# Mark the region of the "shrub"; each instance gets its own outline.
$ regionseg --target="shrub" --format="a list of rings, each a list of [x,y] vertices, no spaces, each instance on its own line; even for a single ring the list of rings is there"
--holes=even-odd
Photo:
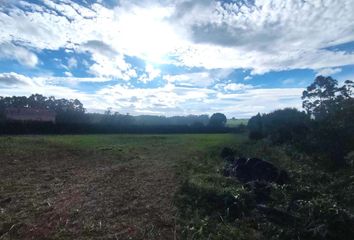
[[[305,136],[309,128],[310,119],[305,112],[301,112],[296,109],[292,108],[287,108],[282,110],[277,110],[268,114],[259,115],[259,114],[251,118],[248,125],[250,139],[255,139],[253,140],[261,139],[265,137],[269,137],[273,143],[296,143],[303,142]]]

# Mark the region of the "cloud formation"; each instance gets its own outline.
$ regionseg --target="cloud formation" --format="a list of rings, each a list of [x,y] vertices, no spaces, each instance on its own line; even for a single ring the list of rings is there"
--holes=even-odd
[[[38,63],[38,59],[36,55],[34,53],[23,47],[17,46],[11,43],[3,42],[5,43],[0,43],[0,59],[6,59],[15,60],[22,64],[23,65],[30,67],[35,67]]]
[[[101,88],[92,93],[88,93],[81,91],[58,85],[58,83],[67,81],[71,78],[46,78],[38,77],[30,78],[19,74],[11,73],[0,74],[0,96],[24,95],[27,96],[35,92],[36,93],[47,95],[52,95],[58,98],[77,98],[81,100],[89,111],[102,111],[110,107],[115,111],[123,113],[137,114],[172,115],[203,114],[211,114],[221,109],[229,116],[248,117],[260,112],[267,112],[273,110],[273,106],[282,107],[301,107],[301,102],[299,96],[303,90],[302,88],[292,88],[284,89],[280,88],[262,89],[250,85],[234,84],[229,84],[223,85],[226,91],[222,92],[217,88],[211,89],[205,87],[197,88],[182,86],[176,86],[170,83],[162,87],[152,88],[134,88],[118,84],[113,85]],[[87,82],[92,79],[86,79]]]
[[[322,0],[303,1],[293,0],[281,1],[277,0],[233,1],[145,1],[138,3],[123,0],[116,7],[109,9],[97,3],[85,7],[69,0],[67,1],[44,1],[44,6],[21,1],[0,13],[0,22],[4,27],[0,38],[0,42],[7,44],[16,41],[26,46],[38,49],[49,49],[53,50],[61,48],[85,49],[91,52],[96,63],[92,70],[95,74],[108,76],[121,75],[116,69],[126,70],[123,55],[135,56],[148,61],[164,62],[165,61],[189,67],[220,68],[241,68],[252,69],[255,74],[259,74],[274,70],[302,68],[319,69],[354,64],[354,54],[341,51],[331,51],[325,48],[354,41],[354,6],[351,0]],[[104,70],[102,65],[107,64],[107,60],[121,62]],[[112,57],[119,55],[118,59]]]
[[[15,74],[13,68],[0,69],[1,94],[29,94],[29,91],[80,97],[92,110],[113,106],[118,110],[134,113],[175,114],[221,111],[232,114],[250,115],[259,111],[267,111],[286,106],[299,106],[302,88],[283,88],[291,85],[296,86],[297,77],[284,76],[277,87],[255,83],[258,76],[274,72],[303,69],[322,75],[341,74],[347,66],[354,66],[354,51],[339,46],[354,43],[354,5],[351,0],[246,0],[242,1],[192,0],[150,0],[136,1],[120,0],[114,5],[103,1],[43,0],[38,1],[3,1],[0,7],[0,61],[17,62],[24,67]],[[62,72],[52,68],[46,69],[53,57],[49,53],[59,59]],[[27,69],[34,69],[31,75],[27,75]],[[88,91],[83,86],[91,86]]]
[[[39,84],[37,82],[32,79],[28,77],[12,72],[8,73],[0,73],[0,87],[18,87],[35,86]]]

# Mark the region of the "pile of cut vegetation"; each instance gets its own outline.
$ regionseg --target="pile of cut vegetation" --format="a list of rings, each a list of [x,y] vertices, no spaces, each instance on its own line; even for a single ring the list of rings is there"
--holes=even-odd
[[[351,174],[352,170],[347,169],[341,172],[330,172],[308,162],[307,156],[299,153],[290,148],[271,145],[264,142],[247,142],[233,148],[224,148],[221,155],[222,160],[217,168],[202,169],[198,172],[197,166],[181,188],[177,203],[179,204],[181,211],[181,224],[185,226],[181,233],[183,238],[190,239],[347,239],[354,239],[354,218],[353,214],[354,193],[354,178]],[[212,153],[206,165],[211,165],[212,158],[217,158],[216,153]],[[270,161],[261,160],[259,156],[263,156]],[[242,156],[256,156],[253,158],[246,158]]]

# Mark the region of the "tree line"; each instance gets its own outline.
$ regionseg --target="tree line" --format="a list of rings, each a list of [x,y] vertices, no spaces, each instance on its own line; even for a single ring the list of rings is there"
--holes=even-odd
[[[226,128],[225,125],[227,120],[225,115],[221,113],[215,113],[210,117],[206,114],[199,115],[177,116],[168,117],[164,116],[143,115],[135,116],[114,112],[109,108],[103,113],[91,113],[87,112],[83,104],[77,99],[56,99],[54,96],[48,97],[38,94],[34,94],[28,97],[24,96],[0,97],[0,133],[6,134],[17,133],[122,133],[157,133],[198,132],[224,132],[235,131],[235,129]],[[6,117],[6,110],[10,108],[21,109],[40,109],[55,112],[56,116],[55,123],[32,121],[14,121]]]
[[[350,162],[350,155],[354,150],[354,100],[353,96],[354,82],[349,80],[345,81],[342,86],[338,86],[338,81],[330,77],[318,76],[311,85],[304,90],[302,96],[303,106],[304,112],[293,108],[288,108],[276,111],[266,114],[258,114],[250,119],[248,123],[249,137],[254,140],[263,139],[268,139],[274,144],[288,144],[294,146],[298,149],[314,155],[318,159],[325,160],[332,166],[339,167],[344,166]]]

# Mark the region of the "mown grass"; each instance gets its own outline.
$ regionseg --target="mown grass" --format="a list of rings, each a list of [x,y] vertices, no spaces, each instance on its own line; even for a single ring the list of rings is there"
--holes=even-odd
[[[184,156],[177,160],[185,163],[190,162],[190,158],[198,158],[199,165],[206,165],[206,158],[217,160],[213,162],[207,161],[216,168],[218,164],[216,162],[220,163],[220,159],[213,157],[218,154],[219,150],[224,146],[233,146],[238,143],[244,141],[247,137],[244,135],[226,134],[188,134],[144,135],[129,135],[71,135],[49,136],[44,138],[45,140],[55,144],[59,144],[76,149],[88,149],[92,151],[105,151],[109,154],[124,155],[124,154],[128,155],[134,153],[138,155],[147,151],[151,153],[150,157],[157,156],[166,153],[170,156]],[[166,159],[156,159],[169,162],[172,164],[184,167],[186,165],[175,162],[176,158]],[[199,158],[202,154],[203,158]]]
[[[170,145],[174,145],[177,147],[181,146],[186,147],[190,146],[191,149],[201,150],[204,148],[208,148],[228,144],[232,144],[236,141],[239,141],[240,137],[232,134],[171,134],[159,135],[143,134],[137,135],[126,134],[116,135],[63,135],[39,137],[39,138],[53,142],[72,146],[73,147],[85,148],[113,146],[120,146],[141,147],[150,146],[155,144]],[[16,137],[12,138],[16,140]],[[24,139],[20,137],[19,139]]]
[[[80,239],[115,238],[116,225],[121,221],[119,209],[123,208],[128,212],[127,223],[119,228],[123,233],[119,237],[135,239],[235,239],[322,239],[320,233],[334,226],[344,226],[346,219],[343,211],[353,214],[354,206],[354,169],[349,168],[334,172],[329,171],[306,155],[288,146],[274,146],[264,141],[249,141],[245,134],[175,134],[173,135],[71,135],[0,137],[0,162],[2,166],[0,184],[0,200],[9,196],[13,199],[9,206],[1,207],[0,222],[0,232],[4,232],[7,226],[30,226],[38,224],[38,218],[51,211],[54,200],[69,188],[83,193],[84,199],[70,207],[75,212],[69,212],[74,225],[60,223],[58,227],[46,237],[53,239]],[[226,146],[232,147],[239,156],[262,158],[271,162],[280,168],[287,170],[291,179],[290,184],[282,186],[271,184],[271,199],[268,206],[293,215],[297,220],[296,224],[276,219],[268,218],[255,210],[254,194],[248,187],[234,179],[224,177],[222,173],[224,162],[219,156],[221,149]],[[168,212],[164,218],[167,230],[154,222],[155,213],[162,214]],[[348,233],[339,227],[336,231],[338,239],[347,239]],[[135,232],[133,222],[139,222],[137,226],[146,228]],[[294,199],[296,208],[289,210],[289,204]],[[86,207],[76,213],[76,208],[80,209],[80,204]],[[169,200],[169,192],[173,192],[174,198]],[[84,230],[73,232],[72,228],[80,228]],[[174,203],[175,209],[171,209],[170,200]],[[329,234],[328,239],[337,239]],[[83,226],[79,222],[86,222]]]
[[[241,124],[246,125],[247,125],[248,121],[250,120],[248,119],[228,119],[226,123],[226,126],[229,127],[235,127],[241,125]]]
[[[180,135],[69,135],[47,136],[10,136],[0,137],[0,201],[10,198],[10,202],[0,206],[0,238],[7,239],[35,238],[40,239],[117,239],[174,239],[177,227],[174,222],[175,209],[172,205],[174,191],[188,174],[180,171],[192,159],[199,160],[199,165],[204,166],[209,152],[217,153],[224,144],[231,146],[242,138],[231,134],[184,134]]]

